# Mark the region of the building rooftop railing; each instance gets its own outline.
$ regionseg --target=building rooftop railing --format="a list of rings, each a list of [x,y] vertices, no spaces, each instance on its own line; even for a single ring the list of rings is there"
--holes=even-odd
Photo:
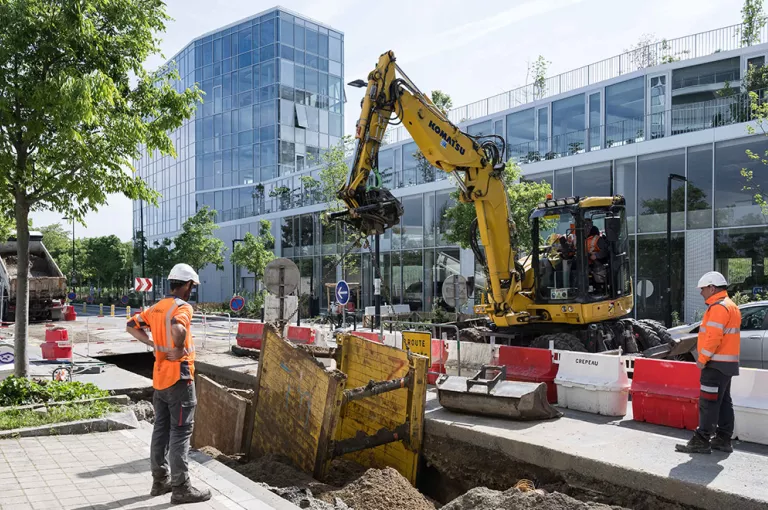
[[[642,47],[575,69],[547,78],[541,86],[530,84],[453,109],[449,112],[448,117],[455,125],[469,120],[480,118],[538,100],[554,96],[657,65],[696,58],[741,48],[745,46],[742,41],[743,24],[729,26],[674,39],[664,40]],[[389,130],[386,135],[386,143],[394,143],[411,138],[406,129],[402,126]],[[768,25],[760,29],[755,45],[768,42]]]

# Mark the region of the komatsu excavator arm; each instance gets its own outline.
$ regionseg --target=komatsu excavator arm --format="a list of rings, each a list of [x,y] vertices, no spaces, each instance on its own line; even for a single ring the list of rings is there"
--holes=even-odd
[[[398,224],[403,213],[402,204],[386,189],[368,186],[369,173],[378,166],[378,153],[386,130],[394,114],[409,132],[421,152],[431,165],[454,176],[460,189],[460,201],[474,204],[477,214],[476,230],[485,249],[484,256],[477,246],[474,229],[470,243],[478,258],[484,261],[489,280],[488,297],[485,312],[499,325],[510,325],[526,321],[528,314],[523,307],[513,306],[513,300],[520,297],[522,268],[516,265],[516,253],[513,244],[515,226],[511,218],[504,177],[504,139],[496,135],[473,137],[461,131],[420,91],[396,65],[394,53],[390,51],[381,56],[375,69],[369,74],[366,92],[362,102],[362,111],[356,127],[356,148],[347,182],[337,193],[348,209],[330,216],[352,226],[365,235],[381,234],[384,230]]]

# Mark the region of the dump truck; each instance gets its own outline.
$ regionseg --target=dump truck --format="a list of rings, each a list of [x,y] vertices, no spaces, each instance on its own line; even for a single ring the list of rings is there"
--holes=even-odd
[[[29,248],[30,258],[28,271],[29,285],[29,315],[30,321],[61,319],[62,305],[66,296],[66,279],[56,263],[42,242],[42,232],[30,232]],[[16,238],[12,236],[5,242],[0,244],[0,289],[2,289],[2,320],[6,322],[13,322],[15,318],[17,295],[17,278],[19,273]]]

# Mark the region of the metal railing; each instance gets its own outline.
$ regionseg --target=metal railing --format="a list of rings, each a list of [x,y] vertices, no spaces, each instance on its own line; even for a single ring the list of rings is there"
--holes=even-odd
[[[741,74],[739,69],[733,69],[735,70],[717,72],[708,74],[704,74],[696,76],[688,77],[673,78],[672,83],[672,90],[689,87],[703,85],[719,84],[729,82],[733,82],[740,79]]]
[[[521,164],[550,160],[602,149],[687,133],[749,121],[752,117],[751,100],[747,93],[739,93],[734,95],[704,102],[675,106],[671,109],[621,121],[554,136],[544,140],[535,140],[508,147],[507,157],[514,159]],[[540,148],[548,145],[549,151],[542,153]],[[601,142],[600,136],[604,128],[605,139]],[[763,97],[766,91],[759,91],[758,96]],[[667,123],[671,123],[668,135]],[[648,127],[651,133],[645,132]]]
[[[448,118],[455,124],[483,117],[538,100],[553,96],[650,67],[673,62],[686,60],[742,48],[742,24],[734,25],[669,40],[664,40],[639,48],[554,76],[545,79],[542,85],[527,84],[500,94],[453,109],[448,113]],[[407,131],[401,126],[390,130],[385,134],[386,143],[393,143],[411,138]],[[768,26],[764,26],[760,30],[755,44],[768,43]]]

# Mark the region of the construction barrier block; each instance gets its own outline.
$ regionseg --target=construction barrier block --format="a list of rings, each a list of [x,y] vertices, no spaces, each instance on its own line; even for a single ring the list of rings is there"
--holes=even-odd
[[[72,344],[68,342],[46,342],[41,344],[42,355],[44,360],[72,360]]]
[[[619,356],[599,354],[593,354],[569,351],[560,351],[559,369],[555,381],[557,388],[558,406],[581,411],[609,416],[624,416],[627,410],[628,396],[630,385],[624,362]]]
[[[298,326],[288,326],[287,330],[286,339],[293,343],[302,344],[315,344],[315,333],[314,328]]]
[[[64,328],[53,328],[51,329],[46,329],[45,334],[45,342],[48,343],[61,342],[68,341],[68,330]]]
[[[768,428],[766,424],[768,420],[768,370],[740,368],[740,375],[732,378],[731,389],[731,394],[734,406],[735,420],[735,431],[734,436],[740,440],[763,444],[768,444]]]
[[[431,359],[432,363],[427,374],[428,384],[435,385],[440,374],[446,374],[446,363],[448,360],[449,355],[447,342],[439,339],[432,339],[431,344]]]
[[[236,342],[239,347],[255,349],[261,349],[261,347],[264,331],[264,323],[239,322],[236,337]]]
[[[501,346],[498,353],[499,365],[507,366],[507,380],[511,381],[532,382],[544,382],[547,386],[547,400],[554,405],[558,400],[557,387],[555,383],[555,379],[558,373],[559,365],[554,363],[552,351],[545,349],[523,347]]]
[[[351,334],[358,336],[377,343],[383,343],[379,338],[379,334],[376,332],[374,332],[352,331]]]
[[[64,319],[66,321],[75,321],[77,317],[76,311],[74,306],[70,305],[68,305],[65,310]]]
[[[662,360],[646,358],[635,358],[633,379],[631,387],[633,420],[691,430],[695,430],[698,424],[698,402],[700,391],[700,371],[695,363]]]

